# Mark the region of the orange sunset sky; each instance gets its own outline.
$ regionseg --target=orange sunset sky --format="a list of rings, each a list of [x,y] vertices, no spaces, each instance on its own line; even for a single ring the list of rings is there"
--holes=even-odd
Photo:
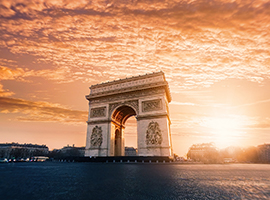
[[[98,83],[163,70],[169,84],[172,96],[170,107],[171,127],[174,153],[185,155],[192,144],[206,142],[214,142],[218,148],[223,148],[231,145],[244,147],[257,145],[270,142],[270,1],[264,0],[144,0],[89,1],[85,0],[34,0],[0,0],[0,143],[11,142],[45,144],[52,150],[66,145],[85,146],[88,104],[85,95],[89,94],[89,86]],[[127,146],[136,146],[136,122],[134,117],[128,121],[125,138]]]

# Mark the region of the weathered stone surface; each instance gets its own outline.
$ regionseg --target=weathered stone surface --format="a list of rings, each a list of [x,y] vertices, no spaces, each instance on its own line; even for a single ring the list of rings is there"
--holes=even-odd
[[[105,107],[91,108],[90,112],[90,116],[91,118],[98,117],[105,117],[106,115],[106,107],[104,106]]]
[[[159,127],[159,124],[156,122],[153,121],[149,123],[148,128],[146,132],[146,145],[151,146],[161,145],[162,141],[162,136],[161,131]]]
[[[109,104],[109,114],[110,116],[115,109],[116,108],[122,105],[126,105],[130,106],[135,109],[136,113],[140,112],[139,111],[138,100],[134,100],[130,101],[123,101],[115,103]]]
[[[157,110],[161,110],[162,108],[162,100],[160,99],[155,99],[157,100],[143,101],[142,104],[142,111],[145,112],[153,111]]]
[[[95,126],[92,131],[91,140],[91,146],[94,147],[100,147],[103,141],[102,133],[102,129],[101,127]]]
[[[90,87],[91,91],[89,95],[86,96],[89,102],[89,115],[87,132],[85,156],[124,156],[124,151],[125,143],[124,139],[125,121],[131,116],[136,116],[137,120],[138,148],[138,154],[141,156],[172,156],[173,154],[171,144],[170,122],[168,104],[171,100],[170,91],[163,72],[159,72],[130,78],[94,85]]]

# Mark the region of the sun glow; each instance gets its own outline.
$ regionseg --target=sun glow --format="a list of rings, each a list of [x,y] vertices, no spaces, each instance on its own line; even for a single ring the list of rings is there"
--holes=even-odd
[[[242,129],[243,128],[244,120],[240,117],[218,117],[214,118],[209,118],[202,123],[201,125],[209,129],[210,136],[213,141],[219,148],[224,148],[228,146],[235,145],[239,146],[241,137],[244,133]]]

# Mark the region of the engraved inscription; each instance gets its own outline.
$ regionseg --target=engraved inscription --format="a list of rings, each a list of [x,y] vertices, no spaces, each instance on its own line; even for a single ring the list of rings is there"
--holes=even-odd
[[[156,122],[153,121],[149,123],[148,128],[146,132],[146,145],[160,145],[162,142],[162,136],[161,131],[159,127],[159,124]]]
[[[105,107],[92,108],[90,112],[90,117],[94,118],[95,117],[105,117],[106,115],[106,107],[104,106]]]
[[[146,112],[160,110],[162,109],[162,100],[160,99],[155,99],[157,100],[143,101],[142,104],[142,112]]]
[[[91,140],[90,142],[93,147],[100,147],[103,141],[102,135],[102,131],[101,127],[95,126],[92,131]]]

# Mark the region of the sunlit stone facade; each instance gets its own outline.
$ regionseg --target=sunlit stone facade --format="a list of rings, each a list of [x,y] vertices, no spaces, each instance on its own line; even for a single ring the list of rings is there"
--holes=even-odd
[[[170,91],[163,72],[158,72],[139,76],[133,77],[90,86],[90,94],[86,96],[89,103],[89,109],[85,156],[125,156],[125,142],[124,138],[125,124],[126,120],[131,116],[135,116],[137,120],[138,156],[173,156],[170,126],[171,122],[169,116],[168,104],[171,100]]]

